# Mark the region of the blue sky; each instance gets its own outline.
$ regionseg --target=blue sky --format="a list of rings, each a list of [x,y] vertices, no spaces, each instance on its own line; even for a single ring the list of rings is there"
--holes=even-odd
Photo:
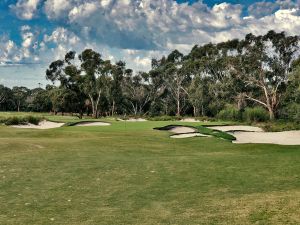
[[[298,35],[300,30],[300,1],[294,0],[266,0],[260,1],[250,0],[246,1],[240,0],[205,0],[201,1],[193,0],[154,0],[19,0],[0,0],[0,83],[9,86],[22,85],[30,87],[37,87],[39,82],[45,84],[45,71],[50,62],[63,57],[67,51],[72,50],[79,52],[87,48],[92,48],[100,52],[104,57],[113,61],[120,60],[125,60],[128,66],[137,71],[142,70],[146,71],[150,69],[151,59],[159,57],[163,54],[167,54],[175,48],[186,54],[195,44],[224,41],[234,38],[242,38],[246,33],[262,34],[271,29],[278,31],[284,31],[289,34]]]

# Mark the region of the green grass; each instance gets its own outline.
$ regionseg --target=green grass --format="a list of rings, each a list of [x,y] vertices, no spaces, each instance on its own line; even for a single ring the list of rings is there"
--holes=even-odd
[[[232,135],[225,132],[220,131],[211,129],[208,127],[200,126],[196,126],[197,130],[198,128],[199,133],[207,135],[210,135],[217,138],[221,138],[226,140],[233,141],[237,139]]]
[[[161,224],[182,225],[205,224],[300,224],[300,146],[287,146],[255,144],[236,145],[222,139],[213,137],[205,138],[171,139],[167,131],[152,130],[153,128],[174,124],[197,126],[197,123],[188,123],[163,121],[143,122],[117,122],[107,119],[113,126],[99,127],[65,127],[48,130],[36,130],[16,129],[0,125],[0,224],[57,224],[61,225],[96,224],[112,225],[119,224],[152,225]],[[52,117],[56,121],[76,122],[76,118]]]

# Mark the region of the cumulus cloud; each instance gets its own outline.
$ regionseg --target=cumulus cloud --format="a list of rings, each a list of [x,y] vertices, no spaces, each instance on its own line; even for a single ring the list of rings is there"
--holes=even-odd
[[[44,7],[45,11],[46,14],[49,19],[53,18],[57,19],[63,16],[67,11],[72,9],[72,5],[74,1],[70,0],[47,0],[45,3]]]
[[[297,8],[298,6],[296,2],[292,0],[278,0],[274,2],[257,2],[249,6],[248,11],[250,15],[256,18],[261,18],[267,16],[268,16],[274,13],[278,10],[283,9],[290,9]]]
[[[33,32],[31,27],[29,26],[22,26],[20,29],[21,43],[22,44],[18,45],[12,40],[11,40],[6,36],[2,37],[0,41],[0,63],[3,65],[10,65],[31,63],[39,61],[38,52],[38,48],[37,35]]]
[[[38,6],[40,2],[40,0],[18,0],[16,4],[14,5],[10,5],[11,10],[15,13],[18,18],[26,20],[29,20],[35,17]]]
[[[113,60],[125,60],[129,66],[137,70],[146,70],[150,68],[152,57],[158,58],[163,54],[167,54],[175,48],[187,54],[195,44],[202,44],[210,42],[220,42],[235,38],[243,38],[247,33],[263,34],[272,29],[276,31],[284,31],[292,35],[299,34],[300,26],[300,15],[299,4],[293,0],[278,0],[274,2],[268,2],[264,1],[253,4],[248,9],[249,16],[245,16],[243,6],[239,4],[230,4],[226,2],[209,7],[200,0],[192,4],[184,3],[180,4],[173,0],[159,0],[153,1],[145,0],[44,0],[20,0],[11,8],[17,13],[19,8],[28,8],[32,10],[24,10],[25,16],[19,11],[19,18],[32,18],[38,9],[42,9],[49,21],[58,26],[52,30],[47,30],[43,33],[41,38],[37,38],[32,29],[24,26],[21,30],[22,43],[18,46],[14,43],[20,61],[30,58],[48,63],[54,59],[60,58],[69,50],[81,51],[85,48],[92,48],[98,51],[106,58]],[[7,49],[7,41],[2,44],[3,49]]]
[[[179,4],[172,0],[161,0],[155,1],[133,0],[120,1],[102,0],[92,0],[87,2],[82,0],[70,1],[67,7],[60,13],[52,7],[48,8],[48,2],[52,2],[56,0],[48,0],[46,3],[47,10],[44,10],[50,19],[64,21],[77,34],[86,39],[95,41],[99,43],[104,43],[112,47],[122,48],[143,49],[153,50],[154,49],[165,49],[170,42],[174,44],[189,44],[184,36],[189,36],[188,41],[193,42],[199,38],[196,31],[201,30],[209,32],[213,30],[217,31],[227,29],[241,23],[242,6],[225,3],[217,5],[210,9],[200,1],[192,5],[184,4]]]

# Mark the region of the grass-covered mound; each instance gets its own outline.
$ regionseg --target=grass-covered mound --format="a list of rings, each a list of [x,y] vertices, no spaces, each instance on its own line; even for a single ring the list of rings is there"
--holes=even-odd
[[[173,129],[173,128],[181,126],[193,128],[199,132],[200,134],[212,136],[217,138],[221,138],[226,140],[233,141],[237,139],[232,135],[225,132],[211,129],[207,127],[202,126],[198,126],[180,125],[166,125],[168,126],[158,127],[153,129],[159,130],[163,130],[167,131]]]

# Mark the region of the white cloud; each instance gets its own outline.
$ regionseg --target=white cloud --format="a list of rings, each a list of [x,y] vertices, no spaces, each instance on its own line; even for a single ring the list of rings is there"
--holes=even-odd
[[[65,13],[66,12],[72,8],[73,1],[71,0],[46,0],[44,7],[46,15],[49,17],[47,18],[53,19],[53,18],[57,19],[63,16]]]
[[[67,51],[72,50],[79,52],[86,48],[92,48],[100,52],[104,57],[113,60],[125,60],[132,69],[139,70],[149,70],[152,57],[160,58],[162,54],[167,54],[175,48],[187,54],[195,44],[202,44],[210,42],[220,42],[235,38],[242,38],[250,32],[257,35],[266,33],[270,29],[277,31],[284,31],[292,35],[299,34],[300,26],[300,13],[299,6],[293,0],[278,0],[272,3],[266,2],[256,3],[249,7],[249,16],[244,17],[242,5],[223,3],[209,7],[201,1],[191,4],[179,4],[172,0],[87,0],[44,0],[42,6],[38,7],[38,0],[19,0],[15,7],[21,8],[30,2],[36,1],[36,7],[31,9],[32,15],[26,18],[34,17],[37,8],[43,8],[47,18],[60,25],[49,33],[45,30],[42,40],[38,39],[32,28],[25,26],[21,28],[22,43],[18,47],[14,42],[9,58],[16,61],[32,60],[49,64],[53,59],[62,58]],[[8,52],[7,41],[0,44],[4,50]]]
[[[18,0],[16,4],[14,5],[10,5],[10,7],[14,13],[15,13],[18,18],[26,20],[30,20],[35,17],[38,6],[40,2],[40,0]]]
[[[217,5],[210,9],[200,1],[192,5],[184,4],[179,4],[172,0],[161,0],[155,1],[133,0],[114,1],[108,0],[91,0],[87,2],[82,0],[74,0],[68,1],[68,5],[60,11],[55,9],[56,2],[60,2],[60,0],[47,0],[46,5],[46,13],[50,19],[57,20],[66,24],[78,35],[82,36],[86,39],[118,48],[145,49],[158,49],[165,50],[169,44],[188,45],[187,41],[194,42],[200,38],[196,35],[199,30],[209,33],[215,28],[215,31],[227,29],[241,22],[241,18],[242,6],[225,3]],[[185,38],[188,34],[189,38]],[[50,8],[50,2],[52,3]]]

